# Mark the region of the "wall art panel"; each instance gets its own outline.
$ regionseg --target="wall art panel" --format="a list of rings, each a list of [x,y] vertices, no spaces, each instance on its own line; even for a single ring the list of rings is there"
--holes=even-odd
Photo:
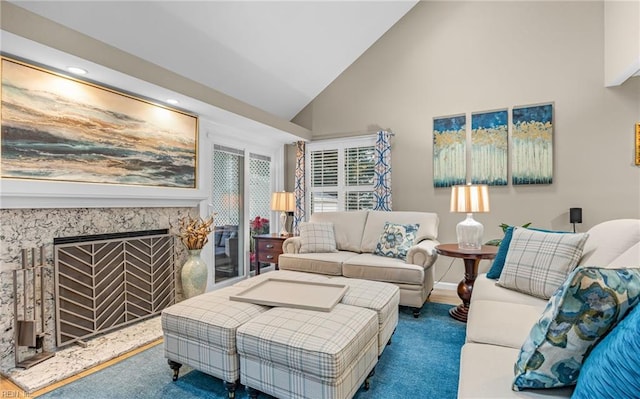
[[[466,115],[451,116],[434,118],[433,127],[433,181],[434,187],[448,187],[466,183]]]
[[[553,176],[553,103],[538,105],[514,107],[512,111],[512,183],[516,185],[539,184],[551,184]]]
[[[506,109],[494,111],[475,113],[471,114],[471,180],[473,184],[502,185],[508,185],[507,167],[508,147],[508,111]]]

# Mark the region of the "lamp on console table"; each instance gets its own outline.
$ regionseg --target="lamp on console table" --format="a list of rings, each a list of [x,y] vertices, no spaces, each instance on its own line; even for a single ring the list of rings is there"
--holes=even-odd
[[[271,200],[271,210],[280,212],[280,223],[281,227],[280,236],[287,236],[288,232],[286,226],[287,216],[287,212],[291,212],[295,210],[295,200],[293,192],[286,192],[273,192]]]
[[[490,211],[489,205],[488,186],[467,184],[452,186],[450,212],[462,212],[467,214],[466,218],[458,224],[456,229],[458,245],[459,249],[476,250],[480,250],[482,246],[483,225],[473,218],[473,213],[486,212]]]

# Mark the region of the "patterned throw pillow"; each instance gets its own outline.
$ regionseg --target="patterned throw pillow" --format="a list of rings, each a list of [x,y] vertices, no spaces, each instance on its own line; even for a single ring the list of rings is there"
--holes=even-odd
[[[487,278],[496,280],[500,278],[506,259],[506,257],[513,234],[514,226],[509,226],[506,230],[503,238],[500,243],[498,251],[492,263],[490,268],[486,274]],[[563,234],[569,232],[560,231],[556,231],[527,227],[528,229],[542,232]]]
[[[547,233],[516,227],[507,253],[504,267],[497,285],[548,300],[565,280],[570,271],[574,269],[581,257],[584,245],[588,237],[588,233],[566,234]]]
[[[320,223],[302,222],[299,227],[301,246],[299,253],[306,253],[338,252],[336,248],[336,244],[333,223]]]
[[[419,226],[419,224],[398,224],[387,222],[386,221],[383,232],[374,251],[374,255],[396,258],[405,260],[409,249],[414,243]]]
[[[548,388],[575,385],[585,356],[597,342],[611,330],[626,313],[640,301],[640,268],[612,269],[592,267],[579,267],[572,273],[549,301],[541,317],[533,327],[522,347],[514,368],[515,376],[513,390],[525,388]]]

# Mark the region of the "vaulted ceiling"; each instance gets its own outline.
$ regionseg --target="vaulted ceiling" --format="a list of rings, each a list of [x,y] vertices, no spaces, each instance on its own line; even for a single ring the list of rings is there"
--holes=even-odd
[[[290,120],[338,76],[416,4],[416,0],[376,1],[87,1],[30,1],[12,0],[13,4],[212,88],[283,119]]]

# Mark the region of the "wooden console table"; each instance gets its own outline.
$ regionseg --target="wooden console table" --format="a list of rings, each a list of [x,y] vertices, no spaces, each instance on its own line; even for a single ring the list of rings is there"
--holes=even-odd
[[[469,306],[474,284],[478,273],[478,266],[481,259],[493,259],[496,255],[498,248],[497,246],[490,246],[482,245],[481,249],[477,250],[472,250],[460,249],[457,244],[440,244],[435,247],[437,253],[445,256],[464,259],[465,272],[463,280],[458,284],[457,291],[458,295],[463,303],[454,308],[450,309],[449,313],[452,318],[467,323],[467,318]]]

